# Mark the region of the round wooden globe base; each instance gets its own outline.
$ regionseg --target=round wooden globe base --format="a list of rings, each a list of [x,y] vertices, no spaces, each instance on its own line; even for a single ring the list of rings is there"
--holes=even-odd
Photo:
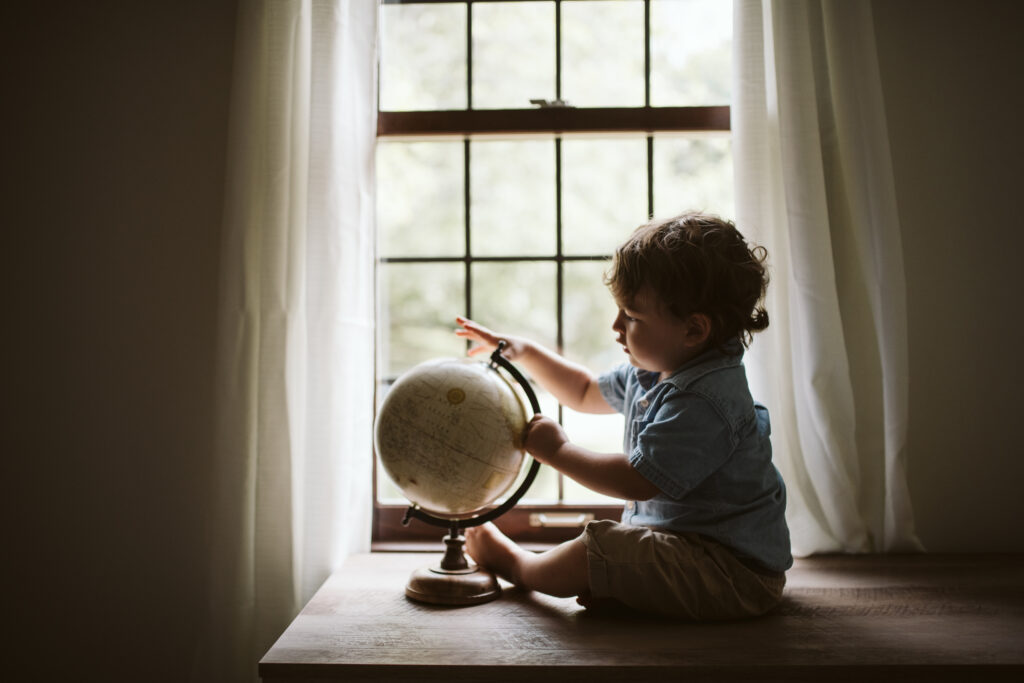
[[[501,595],[501,589],[495,575],[468,562],[463,552],[465,539],[462,535],[450,534],[444,537],[446,552],[439,565],[429,565],[418,569],[411,575],[405,591],[407,597],[417,601],[431,604],[461,606],[481,604],[495,599]]]

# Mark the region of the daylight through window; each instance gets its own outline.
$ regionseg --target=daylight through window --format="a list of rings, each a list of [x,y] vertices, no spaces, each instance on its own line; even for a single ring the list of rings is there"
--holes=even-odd
[[[610,328],[616,309],[601,280],[613,248],[646,219],[698,208],[732,216],[732,165],[729,132],[731,3],[720,0],[539,0],[446,2],[385,0],[381,8],[377,166],[378,226],[378,402],[397,376],[425,359],[465,355],[465,343],[453,335],[455,315],[465,314],[496,330],[527,335],[600,373],[623,359]],[[545,467],[521,506],[499,520],[521,539],[553,540],[576,531],[536,529],[537,510],[572,512],[595,510],[601,516],[616,517],[622,504],[591,492]],[[543,412],[559,418],[572,440],[598,451],[621,451],[622,416],[587,416],[559,407],[550,395],[538,392]],[[418,532],[397,526],[405,501],[382,472],[376,478],[375,539],[386,540]]]

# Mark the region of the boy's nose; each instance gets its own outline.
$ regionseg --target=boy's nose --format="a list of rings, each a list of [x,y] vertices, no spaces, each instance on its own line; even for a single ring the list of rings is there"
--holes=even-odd
[[[623,314],[623,310],[619,309],[613,322],[612,326],[612,330],[618,333],[624,330],[624,326],[622,324]]]

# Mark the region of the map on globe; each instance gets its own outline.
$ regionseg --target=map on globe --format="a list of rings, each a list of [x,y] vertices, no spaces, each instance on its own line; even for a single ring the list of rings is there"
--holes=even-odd
[[[513,486],[520,472],[525,457],[522,441],[528,413],[518,393],[505,377],[484,363],[470,359],[438,359],[418,365],[401,376],[390,389],[378,412],[375,429],[375,446],[384,469],[407,498],[428,512],[452,519],[467,516],[495,502]]]

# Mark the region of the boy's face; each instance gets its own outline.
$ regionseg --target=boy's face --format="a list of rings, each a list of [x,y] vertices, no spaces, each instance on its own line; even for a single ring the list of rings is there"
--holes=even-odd
[[[630,301],[616,301],[619,309],[612,327],[616,334],[616,340],[627,354],[632,365],[648,371],[659,373],[659,379],[665,379],[702,351],[705,345],[706,337],[695,341],[692,321],[685,321],[678,318],[656,299],[649,288],[644,288]]]

